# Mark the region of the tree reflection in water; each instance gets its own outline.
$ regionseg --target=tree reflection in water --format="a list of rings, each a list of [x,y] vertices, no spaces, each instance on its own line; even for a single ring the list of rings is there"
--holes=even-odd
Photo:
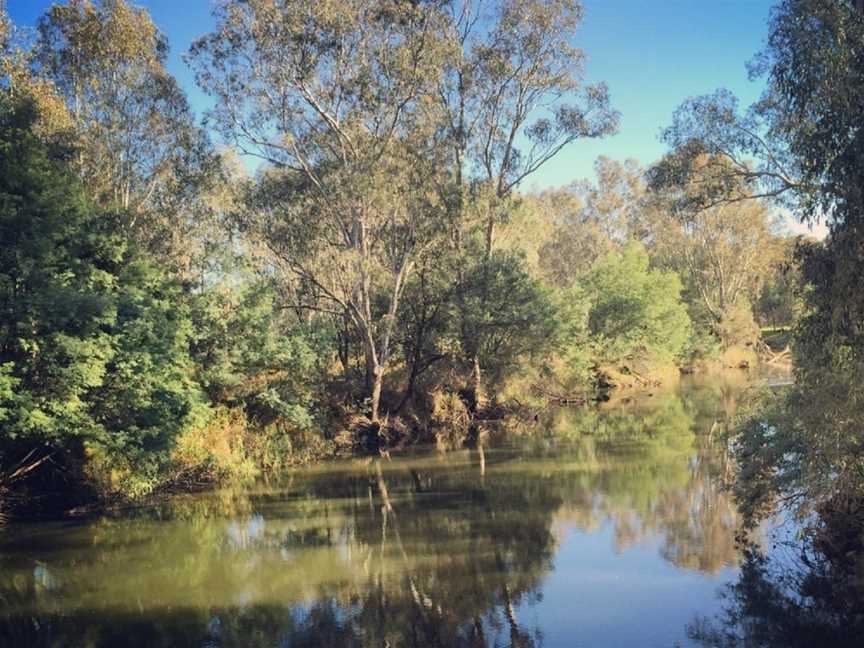
[[[838,573],[837,567],[822,559],[799,561],[780,560],[767,556],[758,548],[748,545],[738,581],[729,586],[724,593],[726,604],[723,614],[715,618],[698,617],[687,628],[689,637],[701,645],[716,648],[760,647],[769,648],[807,648],[829,646],[833,648],[860,648],[864,631],[863,603],[860,576],[853,582],[849,580],[849,574]]]
[[[616,552],[639,543],[658,543],[661,557],[681,568],[711,574],[738,562],[733,540],[738,518],[723,487],[729,456],[713,436],[726,421],[730,395],[721,389],[651,396],[646,402],[619,403],[612,409],[559,410],[545,425],[551,434],[516,445],[325,466],[297,472],[282,482],[182,498],[123,517],[12,529],[0,539],[0,645],[29,646],[315,646],[541,646],[545,628],[525,608],[543,601],[543,583],[552,571],[560,537],[571,530],[584,534],[611,524]]]
[[[702,645],[717,648],[749,647],[790,648],[817,646],[848,647],[864,645],[864,473],[861,469],[860,431],[864,425],[857,404],[814,397],[811,389],[796,385],[780,391],[767,391],[753,398],[749,415],[743,419],[736,442],[740,469],[734,490],[748,528],[756,527],[775,513],[787,522],[772,531],[772,544],[760,547],[742,534],[744,560],[738,580],[723,592],[726,605],[723,614],[715,618],[697,618],[688,629],[688,635]],[[841,379],[836,375],[825,378],[824,382],[835,387]],[[852,391],[848,386],[839,393]]]

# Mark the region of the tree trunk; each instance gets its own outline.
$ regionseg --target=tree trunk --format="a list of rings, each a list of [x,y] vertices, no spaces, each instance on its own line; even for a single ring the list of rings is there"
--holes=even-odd
[[[395,410],[395,413],[400,412],[407,402],[413,397],[419,368],[420,358],[419,343],[416,348],[411,361],[409,377],[407,382],[407,386],[399,403]]]
[[[473,358],[472,369],[472,389],[474,396],[474,412],[481,410],[485,406],[486,402],[485,393],[483,389],[481,367],[478,354],[475,354]]]
[[[484,310],[488,299],[489,265],[491,257],[493,242],[494,225],[495,221],[494,208],[490,210],[488,218],[486,232],[484,262],[483,269],[482,302]],[[472,373],[471,377],[472,389],[474,396],[474,411],[480,411],[485,405],[485,396],[482,384],[482,377],[480,360],[478,351],[474,352],[472,360]]]
[[[490,258],[493,245],[494,229],[494,212],[489,215],[486,228],[485,239],[485,258],[487,262]]]
[[[373,423],[379,422],[379,416],[380,400],[383,383],[384,373],[383,367],[379,366],[375,366],[373,369],[373,382],[371,396],[371,419]]]
[[[367,394],[371,394],[373,388],[376,363],[373,351],[368,341],[366,341],[364,345],[365,369],[364,381],[365,383],[365,390]]]

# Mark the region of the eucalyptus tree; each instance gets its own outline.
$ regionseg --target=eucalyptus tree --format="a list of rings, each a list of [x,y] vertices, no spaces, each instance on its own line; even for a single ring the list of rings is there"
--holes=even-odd
[[[452,233],[455,246],[461,251],[467,231],[478,225],[482,226],[485,259],[491,258],[496,224],[506,217],[515,188],[578,139],[601,137],[615,132],[619,115],[610,107],[608,89],[604,83],[588,84],[584,83],[585,55],[575,44],[575,35],[584,15],[583,6],[576,0],[508,0],[492,3],[464,0],[447,5],[451,19],[447,33],[458,48],[441,78],[437,94],[442,140],[449,152],[452,177],[446,202],[454,215]],[[463,336],[464,355],[471,365],[475,392],[482,393],[478,332],[466,327]]]
[[[728,90],[720,89],[711,94],[688,99],[675,111],[672,124],[662,135],[673,151],[653,170],[655,184],[684,184],[694,179],[692,160],[710,155],[712,173],[701,173],[704,193],[689,197],[703,207],[730,200],[724,189],[744,183],[749,189],[747,195],[734,194],[732,200],[761,197],[779,200],[797,208],[799,216],[807,220],[844,218],[837,208],[861,171],[859,121],[862,97],[859,47],[864,29],[864,8],[858,0],[782,0],[772,9],[766,46],[747,66],[752,78],[765,77],[767,87],[758,101],[742,111],[737,98]]]
[[[718,333],[723,322],[742,308],[749,312],[751,298],[758,293],[765,279],[772,273],[782,257],[782,239],[776,232],[775,222],[765,202],[755,199],[733,200],[700,209],[679,207],[689,191],[701,192],[698,172],[695,181],[683,191],[657,197],[666,209],[658,209],[652,227],[652,242],[660,264],[677,269],[686,280],[699,310],[706,314]],[[695,163],[711,173],[719,166],[715,162],[703,157]]]
[[[221,135],[243,153],[260,158],[267,164],[254,191],[247,225],[266,243],[278,265],[312,296],[308,307],[342,314],[351,321],[363,343],[372,420],[378,422],[382,385],[390,362],[400,300],[408,279],[419,260],[431,252],[439,236],[440,211],[423,175],[437,172],[418,162],[411,151],[431,127],[418,110],[434,89],[448,45],[441,37],[444,15],[435,4],[341,0],[313,4],[256,0],[223,2],[216,11],[217,30],[193,43],[189,56],[201,87],[217,100],[208,118]]]
[[[672,124],[663,131],[662,138],[672,151],[649,170],[651,184],[655,189],[688,186],[690,191],[681,195],[681,207],[696,210],[709,208],[722,204],[758,198],[773,200],[789,206],[797,204],[802,197],[810,195],[814,188],[803,179],[799,161],[792,154],[779,131],[782,115],[778,113],[777,99],[769,92],[759,101],[742,112],[737,98],[728,90],[720,89],[711,94],[689,98],[678,107],[673,115]]]
[[[31,55],[34,76],[49,82],[64,101],[79,141],[76,168],[89,194],[100,205],[117,213],[128,232],[146,243],[163,247],[170,246],[173,225],[190,218],[189,205],[209,161],[207,140],[196,126],[184,93],[165,67],[169,45],[146,11],[121,0],[69,0],[64,4],[53,4],[38,22],[38,34]]]
[[[525,180],[577,139],[601,137],[615,132],[619,115],[611,109],[606,84],[584,84],[585,53],[575,46],[575,35],[585,10],[577,0],[510,0],[494,3],[467,0],[450,4],[450,37],[459,47],[441,79],[438,94],[455,176],[459,207],[463,207],[469,187],[487,199],[485,234],[487,252],[492,250],[495,222],[502,217],[503,202]]]
[[[542,244],[540,262],[542,275],[555,286],[569,288],[601,257],[619,248],[630,240],[642,241],[653,253],[654,233],[659,215],[658,202],[648,190],[644,170],[634,158],[620,162],[601,156],[594,163],[596,180],[575,182],[566,188],[542,192],[534,199],[554,226],[551,236]]]
[[[20,33],[9,18],[5,8],[5,1],[0,1],[0,85],[14,100],[25,100],[31,102],[35,109],[33,128],[46,138],[56,139],[65,136],[73,127],[71,118],[62,99],[51,82],[33,73],[33,52],[24,46],[24,39],[19,37]]]
[[[748,197],[759,193],[784,197],[804,221],[827,220],[831,231],[825,243],[801,245],[798,253],[804,280],[805,311],[794,336],[796,382],[778,412],[763,412],[745,427],[739,441],[742,476],[740,483],[744,506],[759,513],[775,497],[806,512],[837,512],[815,536],[832,543],[830,524],[856,519],[847,507],[852,502],[859,511],[863,493],[861,428],[864,406],[860,385],[864,370],[864,265],[861,261],[864,242],[864,133],[861,127],[864,68],[864,7],[859,0],[781,0],[773,10],[765,49],[755,60],[751,70],[767,80],[763,98],[742,116],[729,95],[723,95],[726,109],[711,108],[719,102],[706,102],[704,110],[684,110],[673,131],[674,156],[681,158],[680,169],[706,151],[732,160],[732,174],[718,174],[712,187],[747,179]],[[669,177],[661,166],[658,181]],[[735,165],[733,155],[744,161]]]
[[[800,251],[805,281],[816,289],[808,292],[817,315],[806,320],[811,323],[822,319],[813,338],[821,343],[834,338],[829,332],[855,336],[864,308],[861,290],[859,225],[864,208],[861,190],[864,161],[860,117],[864,98],[860,44],[864,38],[864,12],[859,4],[846,0],[782,0],[772,11],[766,48],[750,62],[750,74],[766,78],[766,88],[759,101],[742,111],[735,96],[725,90],[687,100],[675,113],[672,124],[663,135],[673,150],[650,172],[653,187],[679,187],[677,207],[693,212],[762,197],[788,208],[807,223],[826,219],[832,226],[832,235],[824,254],[818,246],[806,246]]]
[[[584,181],[575,184],[574,189],[582,198],[584,205],[582,212],[582,220],[595,223],[602,228],[610,239],[623,242],[629,239],[645,240],[650,238],[651,218],[656,206],[649,195],[645,177],[645,169],[633,158],[620,162],[601,155],[594,163],[595,183]]]

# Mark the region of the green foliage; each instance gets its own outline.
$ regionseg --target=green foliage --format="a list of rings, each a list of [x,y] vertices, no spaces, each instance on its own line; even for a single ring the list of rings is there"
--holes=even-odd
[[[204,466],[220,474],[243,477],[260,469],[276,470],[307,458],[314,458],[331,452],[322,436],[326,414],[323,391],[327,385],[333,338],[331,328],[321,317],[303,323],[280,307],[272,280],[251,277],[241,268],[234,269],[222,280],[190,298],[192,323],[191,350],[195,378],[209,398],[215,416],[184,432],[176,460],[186,467]]]
[[[716,326],[717,333],[725,348],[751,346],[760,339],[760,331],[754,319],[749,303],[742,301],[726,308]]]
[[[284,419],[299,428],[309,428],[313,422],[316,390],[323,381],[331,339],[330,330],[320,322],[305,324],[287,322],[277,305],[273,284],[265,279],[237,285],[227,282],[211,287],[192,299],[192,317],[194,328],[192,350],[197,369],[197,378],[213,402],[245,407],[251,414],[268,421],[278,418]]]
[[[596,366],[596,350],[589,323],[592,306],[588,293],[584,290],[577,288],[566,291],[561,291],[555,294],[555,315],[557,326],[553,358],[548,361],[548,368],[569,387],[585,385],[593,379]]]
[[[615,362],[627,357],[652,358],[669,362],[682,354],[689,339],[691,327],[686,308],[681,299],[681,282],[677,275],[671,272],[649,268],[649,259],[643,245],[631,241],[622,252],[608,255],[597,262],[586,276],[580,290],[584,291],[591,306],[588,318],[588,324],[597,353],[603,360]]]
[[[182,295],[177,285],[166,280],[161,272],[142,260],[128,256],[118,271],[118,288],[113,296],[116,316],[111,325],[110,358],[105,367],[105,379],[90,392],[91,414],[100,427],[95,439],[109,454],[122,457],[134,471],[149,474],[152,479],[167,460],[175,438],[185,425],[202,420],[206,415],[199,388],[192,380],[192,365],[188,350],[192,327]]]
[[[525,268],[523,258],[516,253],[496,251],[487,259],[481,257],[465,271],[466,282],[460,288],[459,306],[460,314],[460,343],[464,357],[470,358],[478,355],[485,359],[485,368],[491,385],[497,384],[529,356],[541,357],[550,347],[557,325],[552,299],[549,293],[538,280],[530,276]]]
[[[761,326],[780,327],[793,325],[800,316],[803,308],[803,302],[800,289],[801,281],[800,271],[797,264],[792,257],[793,247],[789,246],[786,260],[766,279],[753,305],[754,315]]]
[[[851,3],[816,0],[784,0],[773,15],[767,48],[761,57],[759,70],[767,76],[770,102],[766,104],[773,135],[794,161],[799,178],[796,193],[802,217],[813,219],[825,214],[833,219],[831,235],[825,243],[801,242],[796,253],[803,281],[803,313],[794,332],[795,386],[779,406],[767,407],[743,424],[740,439],[743,467],[741,483],[747,502],[761,503],[768,510],[776,494],[805,512],[859,498],[864,494],[864,456],[860,423],[864,418],[864,401],[860,387],[864,374],[864,336],[861,329],[864,313],[862,258],[864,200],[861,191],[864,169],[864,146],[859,127],[862,86],[859,82],[864,65],[856,45],[864,36],[864,15]]]
[[[91,443],[142,473],[152,473],[166,457],[173,439],[185,423],[197,399],[197,391],[187,378],[188,362],[185,345],[190,326],[178,304],[177,291],[160,272],[139,258],[111,228],[111,221],[88,203],[76,179],[65,167],[67,152],[42,144],[31,131],[35,116],[31,105],[14,105],[4,97],[0,106],[0,230],[4,244],[0,253],[0,307],[3,313],[0,335],[0,410],[2,417],[3,463],[36,449],[36,456],[72,452]]]
[[[32,51],[35,73],[50,84],[68,108],[78,140],[76,168],[89,198],[99,206],[109,207],[126,222],[126,234],[155,249],[172,245],[168,240],[181,229],[175,223],[172,229],[167,223],[190,204],[187,192],[207,160],[208,146],[203,134],[194,124],[194,117],[178,82],[164,69],[169,46],[146,11],[124,0],[73,1],[51,5],[38,22],[38,35]]]
[[[686,356],[694,361],[707,360],[715,360],[721,356],[723,349],[723,345],[717,331],[717,322],[715,318],[705,307],[703,302],[693,295],[691,291],[684,291],[684,296],[692,326],[692,333],[685,352]]]
[[[0,285],[3,315],[0,342],[0,364],[5,368],[6,397],[2,406],[5,416],[2,433],[8,438],[30,437],[49,442],[70,433],[83,432],[89,423],[85,398],[87,390],[103,381],[104,365],[110,353],[108,337],[103,328],[116,316],[108,294],[117,284],[112,271],[124,253],[122,242],[106,233],[100,222],[91,216],[81,193],[67,190],[74,181],[55,159],[64,152],[47,150],[29,131],[35,116],[31,105],[12,106],[5,98],[0,106],[0,229],[4,243],[0,252]]]
[[[509,378],[555,374],[575,390],[585,388],[602,364],[671,364],[689,353],[710,353],[712,342],[748,343],[754,330],[746,299],[758,293],[774,239],[764,205],[753,201],[696,213],[675,211],[675,196],[651,194],[639,163],[597,160],[597,181],[538,195],[519,195],[519,186],[572,141],[614,133],[618,118],[603,84],[586,85],[573,34],[583,18],[579,1],[512,0],[492,6],[482,20],[444,5],[342,0],[308,7],[272,0],[226,1],[215,10],[217,29],[195,42],[189,56],[202,89],[217,99],[207,123],[241,151],[266,161],[254,182],[216,162],[178,84],[165,70],[168,44],[145,11],[120,0],[74,1],[50,7],[39,23],[38,34],[14,66],[3,58],[4,89],[32,98],[35,108],[2,106],[0,298],[0,419],[6,464],[38,447],[37,459],[56,451],[74,457],[111,485],[142,492],[196,463],[243,473],[253,463],[280,467],[302,449],[326,447],[329,429],[343,429],[368,405],[371,434],[410,436],[407,423],[454,417],[467,426],[484,404],[483,391],[504,388]],[[690,171],[740,168],[706,151],[685,160]],[[719,183],[735,199],[749,186]],[[45,141],[75,141],[74,152]]]

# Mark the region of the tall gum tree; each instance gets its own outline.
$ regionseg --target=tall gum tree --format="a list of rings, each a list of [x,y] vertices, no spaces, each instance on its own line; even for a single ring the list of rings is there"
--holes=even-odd
[[[804,286],[804,312],[796,327],[794,342],[795,385],[784,401],[778,424],[766,425],[762,414],[746,427],[739,442],[741,502],[744,512],[762,513],[776,495],[801,512],[840,510],[838,502],[854,502],[859,508],[864,494],[862,483],[861,421],[864,416],[864,392],[860,387],[864,369],[864,171],[864,132],[861,115],[864,104],[864,3],[859,0],[780,0],[772,11],[766,47],[754,60],[751,71],[766,80],[766,89],[760,101],[745,111],[738,110],[735,98],[728,91],[690,101],[680,109],[665,139],[675,148],[654,174],[654,184],[686,184],[692,161],[707,153],[717,161],[717,172],[696,204],[702,207],[717,199],[724,201],[723,184],[745,180],[747,194],[730,196],[737,201],[761,194],[786,202],[804,222],[827,221],[831,229],[825,243],[799,246],[798,254]]]
[[[616,132],[619,115],[611,107],[605,83],[589,84],[584,83],[585,55],[575,44],[575,35],[585,10],[577,0],[506,0],[499,2],[464,0],[446,4],[450,19],[448,34],[457,49],[440,80],[437,108],[440,112],[442,142],[450,152],[451,182],[446,201],[452,212],[452,237],[457,250],[462,251],[467,230],[479,226],[483,232],[485,258],[488,264],[494,244],[496,224],[506,217],[515,188],[572,143],[580,139],[601,137]],[[471,366],[476,399],[482,401],[481,359],[473,330],[463,331],[464,353]]]
[[[440,235],[435,197],[424,193],[423,166],[411,152],[416,131],[424,129],[419,107],[434,90],[447,50],[442,27],[446,17],[435,3],[410,3],[394,1],[329,0],[312,4],[264,0],[222,2],[216,10],[217,30],[194,43],[189,54],[199,85],[217,101],[208,118],[226,140],[243,153],[265,161],[247,223],[260,234],[279,266],[313,297],[310,308],[344,314],[356,329],[363,344],[372,421],[379,421],[382,386],[390,362],[400,300],[408,278],[423,255],[429,253]]]
[[[65,104],[51,81],[32,73],[33,52],[22,46],[17,30],[8,17],[5,0],[0,0],[0,84],[13,100],[26,100],[32,103],[35,113],[34,131],[47,139],[56,139],[70,132],[74,126]]]
[[[128,235],[157,252],[170,247],[178,224],[191,218],[189,205],[212,160],[205,133],[197,127],[184,93],[165,67],[169,45],[146,11],[123,0],[70,0],[52,5],[38,22],[38,35],[29,56],[33,78],[50,83],[63,102],[78,140],[77,170],[89,194],[96,203],[116,214]],[[175,244],[174,254],[183,244]]]

